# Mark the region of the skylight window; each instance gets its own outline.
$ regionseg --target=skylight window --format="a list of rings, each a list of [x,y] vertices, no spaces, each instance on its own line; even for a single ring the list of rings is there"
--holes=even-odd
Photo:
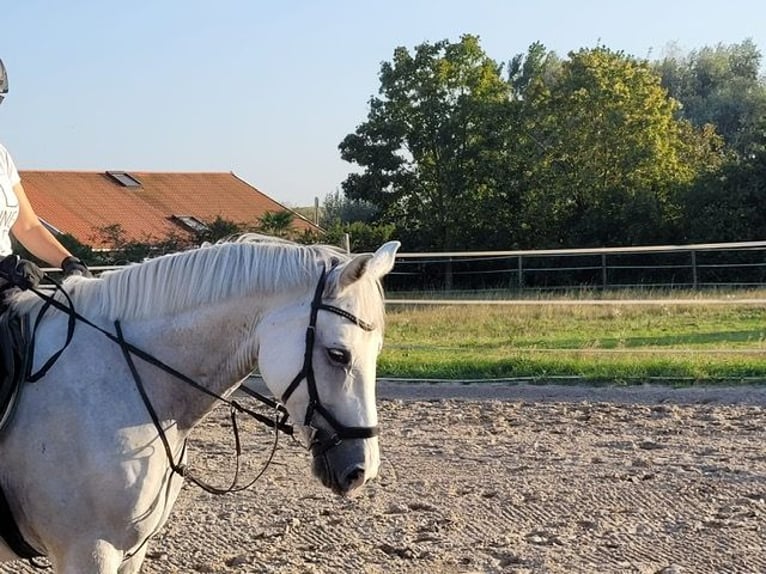
[[[121,185],[125,187],[131,187],[133,188],[142,186],[141,182],[135,177],[126,172],[122,171],[107,171],[106,174],[114,180]]]
[[[175,215],[171,218],[176,221],[188,229],[194,232],[204,232],[209,230],[208,226],[197,218],[193,216],[179,215]]]

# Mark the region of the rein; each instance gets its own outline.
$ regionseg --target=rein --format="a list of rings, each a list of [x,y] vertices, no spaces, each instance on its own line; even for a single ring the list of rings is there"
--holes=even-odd
[[[287,422],[288,412],[284,406],[303,380],[306,381],[309,399],[302,426],[312,429],[310,449],[315,457],[323,454],[346,439],[364,439],[378,436],[378,427],[353,427],[342,424],[320,401],[313,366],[313,356],[317,317],[320,310],[331,312],[353,323],[365,331],[373,331],[375,326],[338,307],[324,303],[322,299],[328,273],[324,266],[312,300],[309,324],[306,330],[304,360],[302,368],[284,392],[279,402],[244,387],[245,392],[274,410],[274,418],[268,417],[245,407],[236,401],[224,397],[210,390],[181,372],[125,340],[119,320],[114,322],[116,335],[97,325],[76,311],[72,300],[59,282],[49,278],[57,291],[61,292],[67,300],[65,304],[35,288],[30,289],[45,302],[36,319],[32,331],[32,343],[29,348],[34,350],[34,342],[38,327],[45,313],[52,307],[68,314],[67,335],[63,346],[47,360],[43,366],[35,373],[28,372],[28,380],[36,381],[44,376],[72,341],[77,320],[97,330],[120,347],[133,378],[138,392],[162,442],[171,470],[175,473],[190,480],[205,491],[217,495],[243,491],[249,488],[260,478],[271,463],[275,454],[280,431],[291,436],[295,433],[293,427]],[[195,389],[229,406],[235,442],[236,466],[233,479],[227,488],[219,488],[208,484],[190,473],[187,466],[176,461],[161,422],[152,404],[134,361],[134,356],[162,370]],[[241,448],[236,413],[244,413],[275,430],[274,445],[267,461],[256,477],[244,486],[237,486],[240,466]],[[317,412],[332,429],[333,433],[324,432],[319,428],[311,425]],[[31,352],[27,370],[31,370]],[[185,442],[180,458],[183,458],[186,446]]]
[[[44,376],[68,346],[73,338],[75,321],[79,321],[93,328],[120,346],[129,367],[138,391],[162,442],[171,470],[182,477],[187,478],[208,493],[219,495],[242,491],[249,488],[260,478],[271,463],[276,451],[279,431],[291,436],[293,435],[293,426],[287,423],[288,414],[285,407],[270,398],[246,388],[247,394],[275,410],[274,418],[269,417],[245,407],[235,400],[228,399],[212,391],[145,351],[128,342],[124,339],[119,321],[115,321],[116,335],[100,327],[76,311],[71,299],[59,282],[49,278],[57,291],[61,292],[67,300],[68,306],[36,288],[30,289],[45,302],[35,321],[30,349],[34,348],[33,344],[38,327],[44,314],[53,306],[69,315],[66,339],[63,346],[35,373],[28,373],[28,380],[33,382],[38,380]],[[234,478],[228,487],[224,488],[215,487],[196,477],[191,473],[186,465],[177,463],[159,418],[149,398],[144,385],[133,360],[134,355],[164,371],[195,389],[229,406],[235,442],[235,467]],[[275,430],[275,440],[269,457],[260,472],[246,485],[237,487],[240,466],[241,446],[236,413],[243,413]],[[31,356],[27,368],[31,369]]]

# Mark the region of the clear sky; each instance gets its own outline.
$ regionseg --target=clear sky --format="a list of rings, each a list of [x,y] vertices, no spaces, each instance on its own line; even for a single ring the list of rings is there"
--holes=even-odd
[[[645,0],[638,2],[583,0],[427,0],[206,0],[1,0],[0,56],[8,69],[11,91],[0,109],[0,140],[12,153],[20,169],[175,171],[231,171],[272,197],[290,206],[309,205],[337,189],[353,167],[340,159],[337,145],[366,118],[369,97],[377,93],[380,63],[391,59],[394,48],[447,39],[455,42],[464,33],[479,34],[484,51],[497,62],[507,61],[537,40],[563,56],[572,50],[600,44],[641,57],[658,57],[672,42],[684,51],[751,39],[766,53],[766,3],[762,0]]]

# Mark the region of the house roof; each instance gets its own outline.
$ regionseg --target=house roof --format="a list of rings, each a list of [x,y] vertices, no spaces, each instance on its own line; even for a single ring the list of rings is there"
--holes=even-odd
[[[38,216],[59,231],[73,235],[77,240],[94,248],[110,248],[98,230],[118,223],[128,240],[142,241],[164,238],[171,232],[184,234],[189,231],[174,218],[187,216],[205,222],[212,222],[218,217],[230,222],[255,226],[265,213],[290,210],[232,173],[92,172],[65,171],[21,171],[22,184]],[[298,231],[309,230],[319,231],[318,227],[296,212],[292,227]],[[133,179],[140,185],[130,185]]]

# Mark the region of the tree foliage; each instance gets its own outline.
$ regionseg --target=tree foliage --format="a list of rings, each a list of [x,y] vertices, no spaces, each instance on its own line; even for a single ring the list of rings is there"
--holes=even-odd
[[[539,82],[529,84],[533,90],[524,115],[524,125],[538,151],[533,156],[527,201],[528,225],[558,230],[558,237],[545,233],[535,240],[550,246],[557,245],[577,246],[652,243],[664,240],[680,211],[678,192],[691,182],[705,165],[718,161],[718,142],[714,133],[694,130],[686,121],[676,119],[677,103],[670,98],[647,63],[602,46],[571,53],[566,61],[556,63],[557,71],[545,77],[545,67],[538,70]]]
[[[397,225],[397,234],[410,249],[452,250],[456,249],[612,245],[659,242],[679,235],[686,189],[697,178],[718,168],[722,161],[722,140],[710,125],[697,126],[681,116],[678,101],[670,97],[655,69],[647,62],[601,46],[575,51],[563,60],[539,43],[511,59],[503,78],[504,67],[485,55],[476,36],[464,36],[455,44],[444,41],[419,45],[412,52],[400,46],[381,68],[379,96],[371,99],[367,120],[340,143],[341,157],[362,169],[346,178],[342,188],[348,200],[369,202],[379,210],[379,222]]]
[[[293,230],[292,225],[294,218],[294,214],[286,209],[281,211],[268,211],[259,218],[259,224],[257,229],[266,234],[286,238],[292,235]]]
[[[323,243],[339,246],[346,247],[346,237],[348,237],[348,246],[351,252],[357,253],[366,252],[373,252],[384,243],[394,237],[396,227],[392,224],[373,224],[357,221],[342,224],[338,223],[328,228],[322,239]]]
[[[74,254],[90,265],[119,265],[143,260],[196,247],[204,243],[214,243],[244,232],[253,231],[283,237],[288,237],[308,242],[317,241],[314,235],[297,234],[292,227],[294,215],[287,210],[279,212],[266,212],[255,225],[230,221],[218,216],[212,221],[205,222],[204,228],[191,233],[172,231],[163,236],[147,235],[141,238],[129,238],[123,226],[117,223],[96,228],[89,239],[111,247],[107,250],[95,251],[70,236],[59,237],[63,244]]]
[[[328,230],[331,226],[346,224],[354,222],[372,222],[376,217],[379,210],[375,205],[368,201],[361,199],[352,199],[348,197],[339,189],[334,192],[327,195],[323,201],[320,219],[320,225]]]
[[[763,207],[766,203],[766,119],[760,125],[759,138],[752,141],[747,156],[730,160],[720,170],[709,173],[702,177],[689,189],[684,203],[685,209],[684,217],[686,234],[685,240],[691,242],[717,242],[759,240],[766,238],[766,211]]]
[[[89,265],[121,265],[134,262],[141,262],[148,258],[154,257],[187,249],[193,245],[194,240],[187,235],[171,232],[161,237],[147,235],[140,239],[129,238],[123,227],[119,224],[112,224],[97,228],[91,238],[112,247],[108,250],[91,252],[90,259],[83,259]]]
[[[325,197],[320,222],[327,233],[297,232],[291,211],[268,213],[250,226],[217,219],[203,234],[128,241],[119,225],[99,230],[118,250],[103,256],[75,243],[69,248],[93,262],[132,261],[251,229],[307,243],[320,241],[339,244],[349,234],[353,251],[370,251],[392,237],[402,240],[408,250],[463,250],[628,245],[666,242],[764,239],[766,223],[761,206],[766,198],[766,83],[761,73],[761,54],[752,41],[699,49],[686,54],[669,52],[661,61],[649,62],[603,46],[579,49],[561,57],[538,42],[503,65],[486,54],[476,36],[466,35],[453,43],[447,40],[394,49],[392,60],[381,64],[379,93],[371,98],[366,119],[339,143],[341,158],[359,167],[342,183],[342,190]]]
[[[502,67],[485,55],[476,36],[465,36],[454,45],[446,41],[420,44],[413,53],[402,47],[396,48],[392,62],[383,63],[380,73],[380,96],[371,98],[368,119],[340,143],[341,157],[364,168],[362,173],[350,174],[343,184],[344,193],[351,199],[371,202],[380,209],[381,223],[395,223],[409,245],[447,250],[469,242],[479,218],[475,209],[481,206],[498,168],[494,142],[497,120],[508,100],[509,86],[501,77]]]
[[[682,104],[677,114],[699,128],[707,124],[713,125],[733,153],[740,157],[748,155],[759,140],[758,130],[766,113],[766,84],[761,74],[762,55],[752,40],[746,40],[738,44],[727,45],[719,44],[713,47],[705,47],[685,54],[672,49],[654,65],[670,95]]]

